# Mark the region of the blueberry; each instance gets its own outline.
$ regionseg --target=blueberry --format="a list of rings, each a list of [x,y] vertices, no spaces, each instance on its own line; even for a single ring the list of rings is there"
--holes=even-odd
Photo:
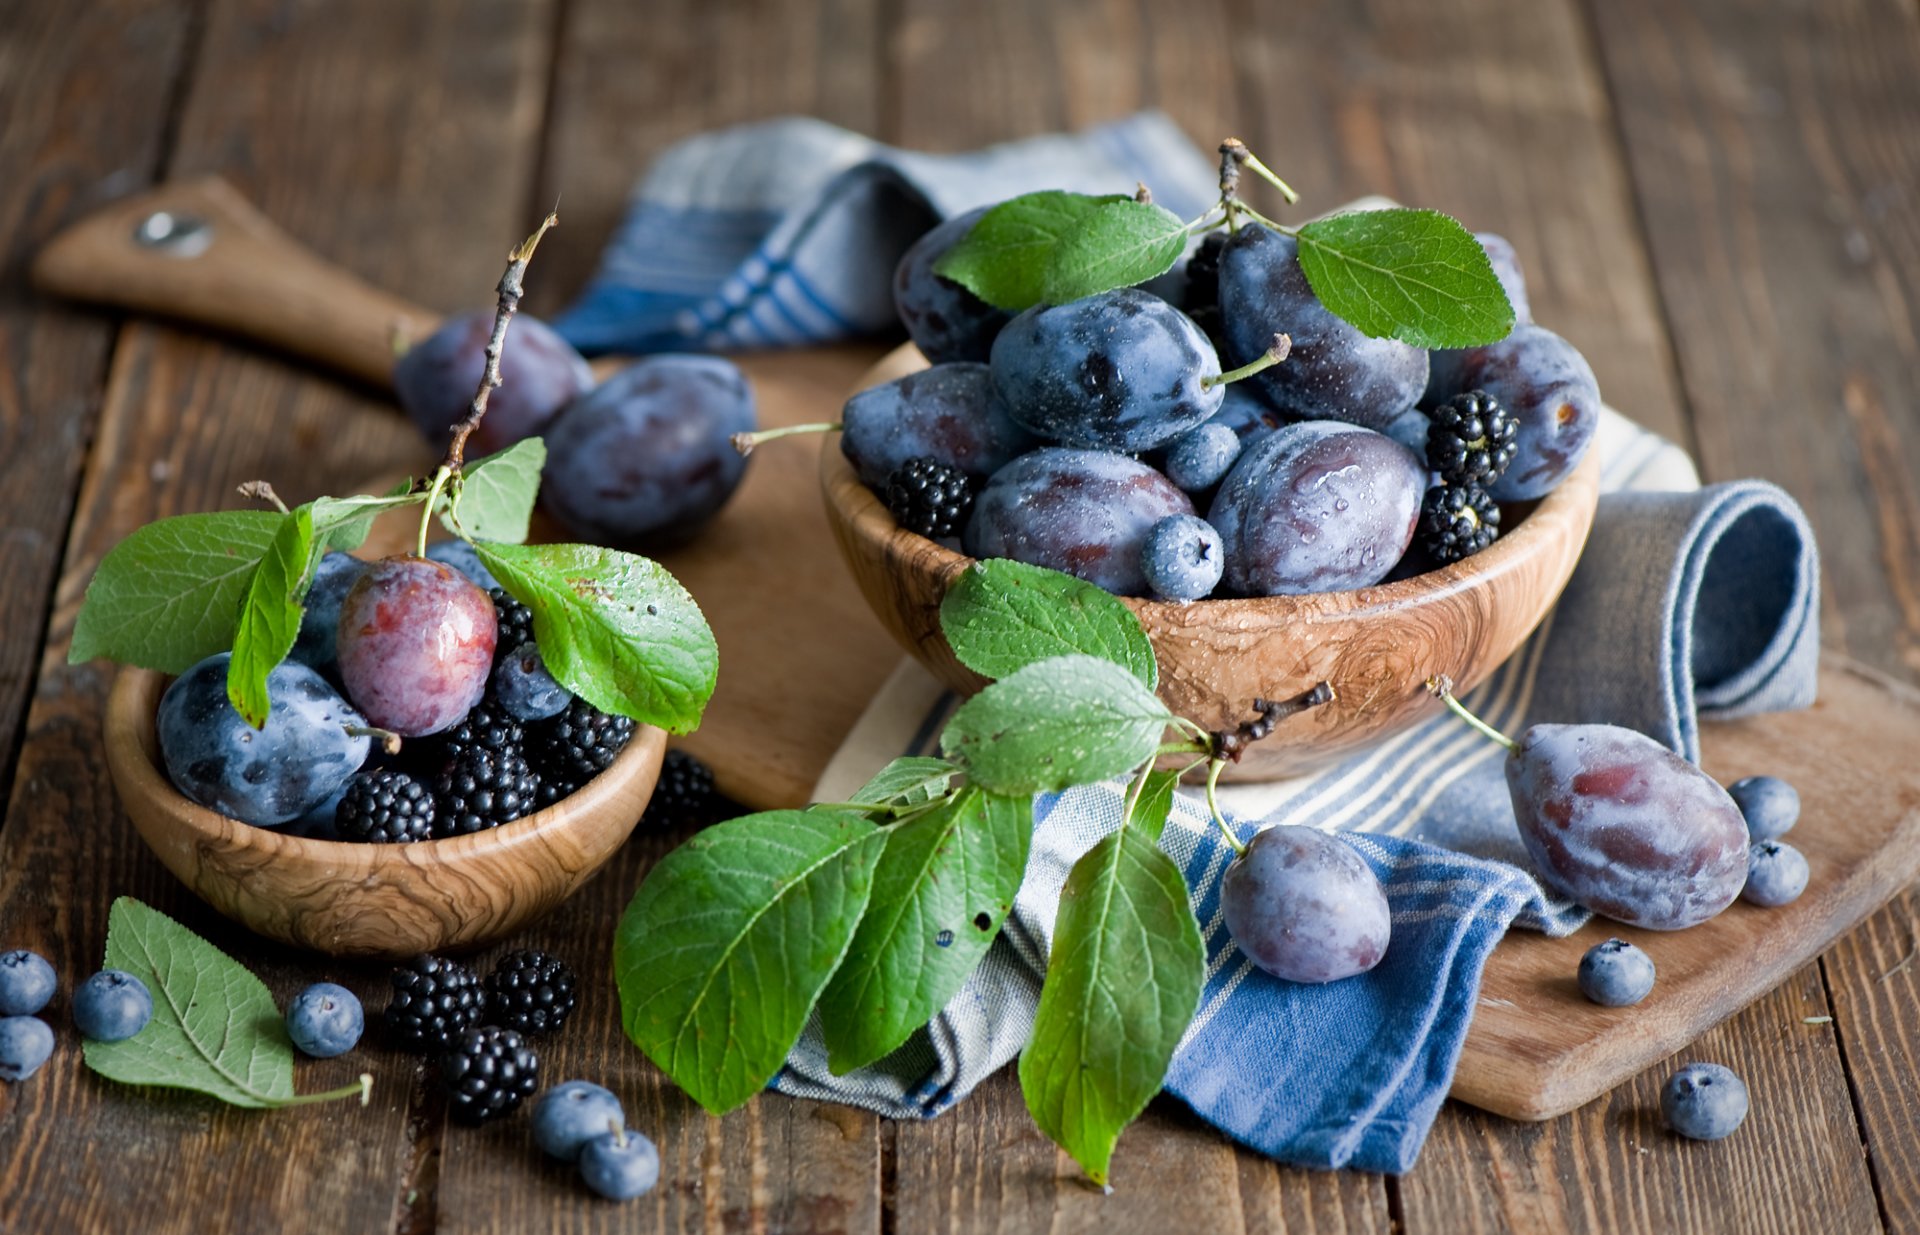
[[[341,602],[369,564],[343,552],[330,551],[321,558],[304,603],[304,612],[296,641],[288,656],[292,659],[324,673],[334,670],[337,659],[337,637]]]
[[[1180,488],[1190,493],[1196,493],[1212,487],[1226,475],[1241,452],[1242,444],[1240,436],[1233,426],[1221,422],[1217,417],[1174,440],[1166,451],[1164,472]]]
[[[27,1016],[39,1012],[50,1000],[56,988],[57,980],[54,970],[44,958],[33,952],[22,949],[0,954],[0,1016]]]
[[[1150,529],[1142,550],[1142,572],[1151,591],[1160,598],[1177,601],[1197,600],[1206,596],[1218,585],[1222,576],[1224,559],[1219,533],[1209,523],[1195,515],[1173,515],[1161,520]]]
[[[530,640],[500,659],[494,670],[492,683],[495,696],[508,713],[522,721],[546,719],[565,709],[573,697],[571,692],[557,682],[548,670],[536,644]]]
[[[297,820],[330,799],[367,758],[369,738],[349,735],[343,726],[367,724],[314,669],[289,661],[274,668],[268,676],[270,711],[264,728],[255,731],[234,709],[225,692],[230,654],[221,653],[200,662],[168,687],[157,710],[156,729],[165,767],[174,785],[190,800],[236,819],[260,826],[275,826]]]
[[[429,544],[426,554],[427,558],[452,567],[465,575],[484,591],[500,587],[499,582],[482,562],[472,545],[462,540],[454,539]]]
[[[1669,1127],[1681,1136],[1697,1140],[1719,1140],[1729,1135],[1739,1127],[1748,1113],[1749,1095],[1744,1083],[1729,1069],[1719,1064],[1700,1063],[1684,1066],[1668,1080],[1661,1093],[1661,1111]]]
[[[1801,804],[1797,790],[1790,784],[1777,778],[1763,775],[1744,778],[1728,786],[1728,791],[1745,819],[1751,839],[1757,842],[1777,839],[1793,828],[1800,814]]]
[[[136,1036],[151,1021],[154,1001],[141,979],[122,971],[109,969],[97,973],[75,989],[71,1003],[71,1012],[75,1026],[86,1039],[103,1042],[116,1042]]]
[[[579,1167],[583,1179],[598,1195],[615,1200],[628,1200],[645,1194],[657,1184],[660,1171],[659,1154],[652,1141],[639,1133],[607,1131],[587,1142],[580,1152]]]
[[[0,1018],[0,1079],[11,1082],[24,1080],[32,1076],[50,1058],[54,1045],[54,1036],[49,1026],[38,1018],[23,1015]]]
[[[297,996],[288,1007],[285,1022],[289,1037],[298,1049],[311,1057],[323,1059],[337,1057],[357,1045],[364,1030],[364,1013],[361,1003],[352,992],[336,984],[323,982],[309,986]]]
[[[1779,907],[1795,900],[1805,891],[1810,873],[1808,861],[1795,847],[1780,841],[1766,840],[1752,845],[1749,854],[1747,878],[1741,895],[1749,902],[1764,907]]]
[[[613,1126],[624,1127],[625,1117],[619,1101],[612,1092],[597,1084],[576,1080],[554,1086],[541,1095],[532,1114],[534,1139],[542,1151],[555,1158],[576,1163],[585,1145],[593,1139],[607,1135]]]
[[[1640,1002],[1651,990],[1655,981],[1655,966],[1650,957],[1637,946],[1617,938],[1611,938],[1590,948],[1583,956],[1578,968],[1578,984],[1583,995],[1594,1003],[1611,1007],[1629,1006]]]

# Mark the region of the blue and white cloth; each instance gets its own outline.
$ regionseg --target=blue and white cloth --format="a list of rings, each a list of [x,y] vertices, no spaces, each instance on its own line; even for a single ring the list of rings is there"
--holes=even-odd
[[[1503,751],[1447,715],[1435,719],[1317,774],[1223,791],[1224,807],[1245,832],[1280,822],[1338,831],[1380,876],[1392,910],[1392,944],[1370,973],[1317,988],[1287,983],[1254,970],[1233,944],[1218,914],[1219,879],[1232,855],[1196,799],[1179,797],[1161,845],[1184,870],[1209,953],[1201,1006],[1173,1061],[1166,1087],[1226,1134],[1275,1158],[1305,1166],[1401,1172],[1411,1168],[1448,1088],[1472,1017],[1485,960],[1510,926],[1563,934],[1584,922],[1585,912],[1547,896],[1527,871],[1501,769]],[[647,177],[594,285],[558,325],[592,351],[754,347],[819,342],[892,325],[889,275],[900,253],[934,218],[1039,187],[1119,192],[1142,180],[1176,213],[1199,214],[1212,168],[1164,117],[1150,113],[1072,137],[1048,137],[967,155],[931,156],[895,151],[809,120],[782,120],[693,139],[671,150]],[[1466,702],[1510,734],[1542,721],[1608,722],[1638,729],[1697,759],[1699,721],[1810,705],[1817,675],[1818,562],[1811,531],[1792,498],[1768,483],[1748,481],[1702,487],[1685,454],[1607,409],[1597,438],[1603,493],[1584,558],[1552,615]],[[1001,937],[956,999],[895,1054],[868,1068],[835,1078],[812,1025],[773,1084],[784,1093],[855,1104],[901,1119],[937,1116],[1018,1054],[1031,1031],[1062,882],[1076,859],[1119,822],[1122,788],[1109,783],[1036,798],[1031,865]],[[874,700],[815,789],[817,800],[841,800],[894,756],[928,752],[957,701],[908,661]]]

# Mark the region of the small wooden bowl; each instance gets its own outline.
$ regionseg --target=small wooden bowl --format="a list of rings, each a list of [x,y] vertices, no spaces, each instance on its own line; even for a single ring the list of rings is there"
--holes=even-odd
[[[1538,503],[1503,507],[1507,521],[1494,545],[1471,558],[1416,577],[1353,591],[1176,604],[1124,597],[1144,625],[1161,667],[1160,696],[1173,710],[1211,730],[1230,729],[1254,718],[1253,699],[1292,700],[1324,680],[1335,687],[1336,701],[1287,718],[1226,771],[1226,780],[1267,780],[1312,769],[1428,717],[1439,705],[1423,687],[1429,676],[1445,673],[1465,691],[1503,662],[1546,615],[1571,575],[1592,524],[1598,493],[1598,456],[1591,450],[1573,474]],[[956,661],[940,630],[938,608],[952,581],[973,559],[901,528],[846,460],[834,434],[821,451],[821,477],[829,520],[842,555],[871,607],[901,646],[953,690],[971,695],[986,682]],[[925,367],[924,357],[910,343],[885,356],[855,387],[864,389]]]
[[[174,875],[210,905],[261,935],[333,955],[398,959],[426,952],[475,948],[517,931],[568,897],[613,856],[633,830],[654,788],[665,752],[665,732],[645,725],[605,772],[563,802],[498,828],[468,836],[403,844],[361,844],[303,838],[231,819],[184,798],[162,770],[154,716],[167,679],[157,672],[121,669],[109,697],[105,723],[106,756],[121,800],[141,836]]]

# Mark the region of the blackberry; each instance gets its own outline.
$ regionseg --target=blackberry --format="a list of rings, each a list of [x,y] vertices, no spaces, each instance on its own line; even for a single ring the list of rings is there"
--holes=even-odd
[[[540,798],[543,805],[566,797],[606,769],[630,740],[636,727],[631,719],[599,710],[577,696],[556,717],[531,725],[527,756],[545,787]]]
[[[539,1058],[518,1032],[491,1025],[466,1030],[439,1056],[440,1077],[449,1101],[450,1115],[460,1122],[479,1125],[512,1112],[539,1087]]]
[[[335,827],[343,839],[356,842],[401,843],[429,839],[436,807],[427,787],[404,772],[389,767],[360,772],[351,778],[336,810]]]
[[[518,752],[524,747],[526,736],[523,725],[489,692],[458,724],[422,743],[434,771],[438,771],[467,750],[477,748],[496,754],[510,749]]]
[[[537,809],[540,781],[517,746],[496,750],[476,746],[459,751],[434,779],[436,805],[434,836],[443,838],[485,831],[531,814]]]
[[[478,1025],[484,1017],[485,1000],[478,976],[468,967],[440,957],[422,955],[393,970],[391,980],[394,992],[385,1012],[387,1026],[405,1050],[423,1053],[447,1049],[463,1032]]]
[[[1517,424],[1493,397],[1478,389],[1459,394],[1433,410],[1427,440],[1427,466],[1450,485],[1489,487],[1505,472],[1517,453]]]
[[[1461,560],[1488,547],[1498,535],[1500,516],[1499,508],[1485,490],[1479,487],[1442,484],[1429,488],[1422,505],[1417,542],[1438,563],[1444,564]]]
[[[885,496],[886,505],[903,528],[932,539],[956,536],[965,525],[973,507],[974,494],[966,474],[959,468],[923,456],[909,459],[888,477]]]
[[[538,950],[514,951],[502,957],[484,981],[490,1022],[531,1036],[559,1030],[575,1007],[575,975],[562,961]]]
[[[667,752],[652,796],[641,819],[642,826],[661,831],[703,825],[710,821],[715,803],[715,781],[711,769],[697,758],[682,750],[674,749]]]
[[[525,643],[534,640],[532,615],[529,608],[499,587],[489,588],[488,594],[494,604],[498,631],[495,654],[495,665]]]

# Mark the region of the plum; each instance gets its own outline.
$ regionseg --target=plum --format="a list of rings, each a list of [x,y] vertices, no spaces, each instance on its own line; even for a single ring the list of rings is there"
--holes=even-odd
[[[1133,458],[1111,453],[1048,447],[1023,455],[995,473],[978,497],[963,537],[963,548],[974,557],[1006,557],[1072,574],[1118,595],[1144,595],[1148,589],[1141,562],[1146,539],[1153,526],[1167,516],[1194,513],[1189,498],[1157,471]]]
[[[841,449],[868,487],[883,491],[892,474],[914,458],[928,458],[959,469],[975,480],[984,480],[1014,459],[1042,445],[1039,439],[1012,419],[994,392],[988,365],[976,363],[940,364],[857,393],[843,408]]]
[[[1382,434],[1350,424],[1328,421],[1307,421],[1284,426],[1258,438],[1244,450],[1217,492],[1207,517],[1220,532],[1226,556],[1226,584],[1245,595],[1292,594],[1350,589],[1380,582],[1405,552],[1417,526],[1427,475],[1424,465],[1410,450]]]
[[[730,498],[745,472],[746,460],[731,444],[733,434],[752,432],[756,415],[752,390],[739,368],[721,357],[661,354],[635,363],[564,409],[545,433],[549,453],[540,493],[551,512],[576,535],[610,547],[650,552],[680,544],[691,538]]]
[[[337,551],[328,551],[317,566],[305,600],[301,625],[289,658],[325,673],[333,672],[336,668],[338,619],[342,601],[348,591],[366,569],[366,563],[348,554]],[[454,542],[471,551],[464,542]]]
[[[1424,397],[1433,406],[1466,391],[1480,391],[1497,402],[1517,425],[1517,447],[1513,461],[1487,490],[1499,501],[1522,501],[1543,497],[1575,469],[1591,442],[1599,422],[1600,396],[1590,365],[1569,342],[1539,326],[1524,325],[1496,343],[1464,351],[1452,362],[1437,369]]]
[[[895,306],[913,341],[934,365],[962,361],[986,361],[995,337],[1013,315],[989,305],[959,283],[933,272],[933,265],[967,234],[988,208],[983,207],[951,218],[931,229],[907,250],[895,270],[893,286]]]
[[[564,406],[594,385],[592,371],[583,357],[545,323],[523,314],[513,320],[500,360],[501,385],[491,393],[486,413],[468,445],[470,455],[490,454],[540,432]],[[426,339],[414,345],[395,362],[393,379],[398,398],[411,420],[435,447],[446,447],[451,427],[466,416],[485,367],[485,349],[497,314],[492,309],[453,316]]]
[[[1374,872],[1352,847],[1319,829],[1280,824],[1257,833],[1223,875],[1220,897],[1222,916],[1237,945],[1256,967],[1277,977],[1301,983],[1325,983],[1369,971],[1382,959],[1390,941],[1391,917],[1388,901]]]
[[[459,722],[482,698],[491,672],[498,633],[494,602],[473,581],[452,566],[420,557],[398,556],[374,562],[349,591],[341,607],[338,641],[340,673],[348,694],[373,724],[409,738],[437,733]]]

